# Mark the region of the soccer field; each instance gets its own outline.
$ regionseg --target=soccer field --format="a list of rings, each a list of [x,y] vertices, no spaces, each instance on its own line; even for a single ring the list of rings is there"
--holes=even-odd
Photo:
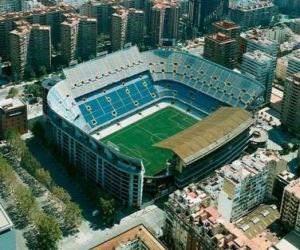
[[[166,160],[172,156],[172,152],[170,150],[158,148],[153,145],[189,127],[197,122],[196,119],[172,107],[167,107],[113,134],[103,139],[104,144],[109,142],[109,141],[118,146],[121,152],[131,156],[143,159],[146,175],[152,176],[157,174],[165,168],[166,164]]]

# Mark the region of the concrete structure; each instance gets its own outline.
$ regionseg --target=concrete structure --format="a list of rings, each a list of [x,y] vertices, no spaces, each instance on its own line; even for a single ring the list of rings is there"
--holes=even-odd
[[[246,30],[260,25],[265,26],[269,25],[272,19],[277,13],[277,9],[275,5],[270,1],[263,1],[256,0],[252,1],[239,1],[235,4],[230,7],[229,11],[230,19],[240,25],[242,30]]]
[[[251,110],[262,103],[263,86],[256,81],[213,63],[183,52],[161,49],[140,53],[136,47],[130,47],[97,59],[86,62],[64,70],[65,78],[50,89],[47,96],[47,105],[46,112],[53,131],[53,137],[61,153],[89,179],[100,185],[108,192],[130,206],[141,206],[145,180],[161,182],[170,177],[170,173],[166,171],[157,176],[145,176],[145,171],[142,159],[120,152],[102,140],[107,132],[113,133],[118,128],[128,126],[128,122],[133,123],[142,118],[141,114],[152,109],[156,112],[162,103],[170,103],[175,98],[167,88],[179,86],[177,91],[176,102],[184,104],[191,98],[191,91],[200,102],[196,102],[184,107],[192,110],[196,117],[198,108],[212,115],[196,125],[196,131],[192,130],[186,131],[189,135],[186,149],[175,148],[184,144],[176,143],[177,139],[181,141],[185,139],[179,136],[172,140],[175,144],[170,144],[178,157],[176,164],[176,183],[183,185],[190,182],[194,178],[211,171],[238,156],[246,146],[249,139],[249,128],[253,122],[252,115],[243,109]],[[140,105],[127,96],[139,96],[138,92],[148,97],[140,97],[148,101]],[[97,98],[103,98],[106,113],[103,117],[102,104],[94,106],[87,102],[100,103]],[[118,114],[106,108],[114,106],[116,100],[122,107],[116,108]],[[216,79],[220,91],[210,92],[215,86]],[[119,90],[123,91],[121,95],[106,96]],[[215,75],[208,74],[210,69],[214,69]],[[147,90],[140,92],[139,87],[145,88],[147,85]],[[167,147],[166,141],[159,146]],[[173,82],[169,87],[164,82]],[[224,107],[212,113],[221,106],[234,106]],[[198,144],[200,134],[202,143]],[[128,94],[127,85],[131,88]],[[92,111],[95,116],[89,116]],[[231,83],[228,79],[235,79]],[[194,78],[197,71],[198,77]],[[218,154],[213,154],[216,149]],[[107,105],[108,100],[112,103]]]
[[[9,33],[10,41],[10,56],[13,76],[14,80],[18,81],[23,79],[28,62],[29,54],[30,48],[29,50],[30,35],[31,29],[30,25],[26,22],[21,22],[23,23],[19,23],[18,27],[14,30]]]
[[[22,9],[22,0],[0,0],[0,15],[5,14],[10,12],[14,12],[21,11]]]
[[[120,8],[116,10],[116,12],[112,14],[112,20],[111,33],[112,51],[116,51],[122,49],[123,49],[124,46],[126,42],[127,27],[128,15],[128,10],[122,7],[120,7]]]
[[[26,133],[28,129],[27,118],[27,108],[25,104],[18,99],[7,99],[0,101],[0,137],[2,140],[4,136],[6,131],[11,129],[15,130],[19,133],[22,134]]]
[[[218,21],[214,23],[213,22],[214,31],[215,33],[219,33],[219,32],[224,34],[230,37],[231,38],[236,39],[234,40],[239,41],[240,33],[240,26],[233,22],[229,20],[221,20],[223,21]]]
[[[296,179],[298,180],[293,181],[287,185],[284,189],[282,200],[280,213],[281,215],[281,220],[284,225],[288,230],[292,230],[294,229],[298,232],[300,232],[300,179]]]
[[[15,250],[16,248],[16,241],[15,230],[13,226],[13,224],[8,216],[5,211],[2,205],[0,204],[0,247],[6,250]]]
[[[264,85],[265,89],[265,103],[269,103],[271,98],[272,90],[272,86],[274,78],[275,71],[276,65],[276,58],[273,57],[263,52],[256,50],[252,52],[246,52],[243,56],[241,67],[241,72],[252,76],[258,81]]]
[[[284,94],[282,103],[281,114],[281,121],[284,126],[285,126],[298,137],[300,137],[300,72],[298,73],[297,73],[292,76],[288,76],[285,83]]]
[[[43,7],[36,9],[33,11],[22,12],[14,13],[10,13],[0,16],[0,56],[5,60],[9,59],[10,52],[9,41],[9,33],[16,28],[15,22],[19,20],[24,20],[30,23],[33,23],[50,26],[51,32],[51,43],[56,50],[60,39],[60,24],[63,20],[63,14],[73,12],[73,8],[71,6],[64,4],[57,4],[59,5],[48,7]]]
[[[165,239],[170,249],[179,250],[194,250],[201,249],[205,250],[218,249],[260,249],[258,245],[253,241],[249,240],[243,233],[232,224],[224,221],[215,208],[209,205],[210,197],[196,184],[191,184],[182,190],[178,190],[170,195],[168,200],[165,204],[165,209],[167,217],[165,226],[163,230]]]
[[[170,1],[153,1],[150,13],[150,24],[149,29],[150,29],[149,33],[151,41],[153,45],[174,45],[178,37],[180,4],[178,2],[168,0]]]
[[[212,28],[211,26],[214,21],[220,20],[222,16],[226,14],[228,10],[228,2],[230,1],[220,0],[209,1],[205,0],[189,0],[189,18],[190,22],[195,30],[196,35],[197,33],[201,33],[206,32]]]
[[[284,80],[286,79],[288,63],[288,59],[285,55],[284,57],[281,57],[277,59],[276,72],[276,78],[279,79]]]
[[[127,33],[127,36],[126,41],[131,43],[134,44],[139,44],[143,43],[144,37],[144,24],[145,18],[144,11],[132,8],[131,7],[128,11]]]
[[[279,160],[279,155],[274,152],[261,150],[251,155],[247,155],[238,160],[235,161],[231,164],[225,166],[218,170],[219,174],[224,176],[223,188],[219,194],[218,209],[219,212],[226,221],[235,221],[248,213],[252,209],[266,200],[272,193],[274,181],[276,174],[282,171],[282,164]]]
[[[235,66],[237,61],[238,45],[237,41],[234,39],[222,33],[215,33],[217,34],[209,35],[205,37],[204,52],[203,56],[207,59],[224,66],[228,68],[233,69]]]
[[[141,224],[130,229],[129,230],[118,235],[101,244],[94,247],[90,250],[107,250],[111,249],[126,250],[145,250],[149,249],[154,250],[167,250],[167,248],[157,239],[155,237],[145,226]]]
[[[300,72],[300,49],[299,49],[297,50],[296,50],[287,56],[288,61],[287,72],[286,71],[287,76],[291,77],[296,73]]]

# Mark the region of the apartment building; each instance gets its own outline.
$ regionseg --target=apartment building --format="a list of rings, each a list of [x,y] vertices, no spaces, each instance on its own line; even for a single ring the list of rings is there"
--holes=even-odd
[[[28,129],[27,120],[27,106],[22,102],[18,99],[5,99],[0,101],[0,137],[2,140],[4,136],[6,131],[12,129],[16,130],[18,133],[22,134],[26,133]]]
[[[128,15],[128,10],[124,8],[121,7],[116,10],[116,12],[112,14],[112,26],[111,30],[112,30],[111,36],[112,46],[112,50],[115,51],[119,50],[123,48],[126,42],[127,27]]]
[[[237,60],[238,44],[236,40],[222,33],[217,33],[215,34],[209,35],[205,37],[204,49],[204,53],[203,56],[207,59],[224,66],[225,67],[232,69],[235,67]]]
[[[213,27],[214,33],[222,33],[238,41],[239,41],[240,31],[240,26],[233,22],[229,20],[220,20],[222,21],[218,21],[214,23],[213,22]]]
[[[300,71],[299,73],[295,73],[295,74],[286,78],[283,98],[281,110],[281,120],[282,124],[288,128],[288,130],[295,134],[298,137],[300,137]]]
[[[144,11],[132,8],[131,7],[128,11],[127,33],[127,42],[129,42],[133,44],[139,44],[143,42],[144,36],[144,22],[145,18]]]
[[[248,74],[249,75],[253,77],[262,84],[265,88],[265,96],[264,94],[265,103],[269,103],[271,98],[272,88],[272,86],[274,78],[276,66],[276,58],[269,55],[268,54],[261,51],[256,50],[252,52],[249,52],[251,51],[245,53],[242,60],[241,69],[242,73]]]
[[[235,221],[248,213],[252,209],[263,202],[271,196],[273,188],[274,181],[276,174],[282,171],[283,164],[280,160],[278,152],[261,150],[251,155],[247,155],[238,160],[234,161],[232,164],[226,165],[217,172],[224,177],[223,186],[221,192],[219,193],[218,206],[218,211],[226,221]]]
[[[280,214],[281,214],[281,220],[286,228],[289,230],[293,230],[294,229],[299,232],[300,232],[300,179],[296,179],[298,180],[293,181],[284,188],[283,198],[282,198]]]

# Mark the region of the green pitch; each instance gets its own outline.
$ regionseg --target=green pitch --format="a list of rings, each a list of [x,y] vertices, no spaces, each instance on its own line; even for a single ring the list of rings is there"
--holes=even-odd
[[[157,112],[103,139],[104,144],[105,143],[111,142],[119,147],[120,152],[127,154],[131,156],[143,159],[143,163],[145,168],[146,174],[152,176],[157,174],[165,168],[166,160],[172,156],[172,151],[165,149],[161,149],[154,146],[157,143],[189,127],[197,122],[196,119],[172,107],[168,107]]]

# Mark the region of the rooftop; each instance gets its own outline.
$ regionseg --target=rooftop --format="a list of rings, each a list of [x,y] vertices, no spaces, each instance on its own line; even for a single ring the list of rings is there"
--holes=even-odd
[[[296,179],[298,180],[293,181],[286,186],[285,189],[287,192],[291,193],[296,197],[299,199],[300,199],[300,178]]]
[[[187,129],[156,144],[156,146],[169,149],[175,153],[187,164],[192,162],[206,155],[221,145],[222,145],[251,126],[253,120],[250,113],[240,108],[224,107],[220,108],[209,116],[198,122],[194,125]]]
[[[0,236],[1,234],[1,233],[13,227],[13,225],[10,219],[6,213],[3,207],[0,202]]]
[[[128,230],[128,231],[124,232],[109,240],[91,249],[92,250],[105,250],[118,249],[122,250],[123,248],[126,249],[132,249],[130,248],[125,248],[130,244],[142,244],[148,248],[146,249],[157,250],[164,250],[168,249],[164,246],[163,246],[161,242],[153,236],[153,235],[145,226],[141,224]]]
[[[267,62],[273,59],[273,57],[272,57],[268,54],[264,52],[257,50],[256,50],[252,52],[246,52],[243,56],[243,58],[247,58],[251,60],[253,60],[259,63],[262,63]]]
[[[213,34],[206,37],[207,38],[211,40],[213,40],[220,43],[227,43],[235,41],[235,39],[231,38],[231,37],[224,34],[220,32]]]
[[[217,26],[221,27],[227,30],[235,29],[240,28],[240,26],[234,22],[233,22],[229,20],[220,20],[222,21],[215,22],[214,25]]]
[[[14,98],[8,98],[10,99],[5,99],[0,101],[0,109],[5,110],[5,111],[21,107],[25,106],[24,105],[24,104],[20,99]]]

